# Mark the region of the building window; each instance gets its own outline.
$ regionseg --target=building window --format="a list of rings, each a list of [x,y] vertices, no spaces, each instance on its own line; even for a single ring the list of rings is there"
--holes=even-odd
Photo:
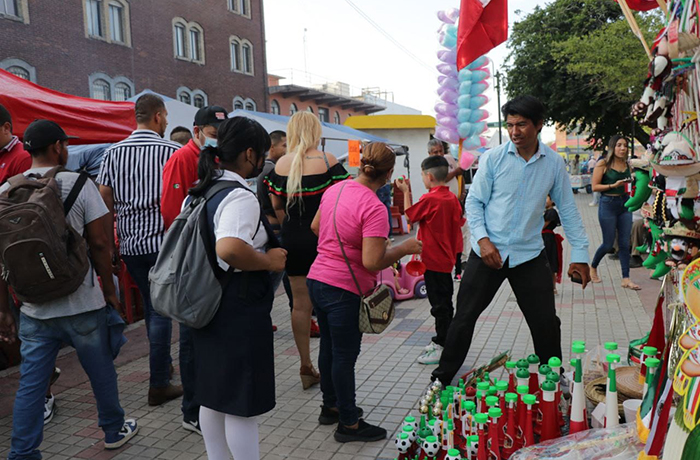
[[[98,79],[93,82],[92,87],[92,98],[107,101],[111,101],[111,90],[110,83],[102,79]]]
[[[114,42],[123,43],[125,42],[124,23],[124,9],[122,5],[118,3],[113,2],[109,4],[110,29],[111,31],[111,40]]]
[[[251,17],[250,8],[251,10],[250,0],[228,0],[228,10],[234,13],[250,18]]]
[[[237,13],[239,12],[238,8],[239,0],[228,0],[228,7],[231,12]]]
[[[240,55],[241,45],[239,40],[235,37],[231,37],[230,41],[231,63],[231,69],[234,71],[241,71],[241,62]]]
[[[248,74],[252,74],[251,52],[251,48],[249,44],[244,44],[242,48],[243,54],[242,53],[243,63],[243,71]]]
[[[310,105],[308,108],[307,106],[307,111],[311,113],[314,113],[314,111],[312,107]]]
[[[206,105],[205,102],[204,97],[200,95],[195,95],[193,99],[193,105],[198,108],[202,108]]]
[[[244,109],[245,102],[244,99],[239,96],[236,96],[233,101],[233,104],[234,110],[240,110]]]
[[[185,92],[181,92],[179,96],[180,103],[181,102],[190,105],[191,103],[191,97],[189,93]]]
[[[298,112],[298,108],[296,104],[294,103],[293,102],[290,106],[290,116],[291,116]]]
[[[18,11],[17,4],[16,0],[0,0],[0,14],[8,15],[9,16],[19,17]]]
[[[276,115],[280,115],[281,113],[280,107],[279,103],[275,100],[272,100],[271,103],[271,113]]]
[[[250,0],[240,0],[240,14],[244,16],[249,16],[249,6],[248,1]]]
[[[185,58],[187,57],[185,45],[185,33],[186,27],[180,24],[176,24],[174,29],[175,37],[175,43],[176,57]]]
[[[135,90],[133,82],[126,77],[120,76],[113,78],[103,73],[96,73],[89,76],[90,94],[90,98],[111,101],[125,101],[129,99],[135,94]]]
[[[8,58],[0,61],[0,68],[14,75],[32,82],[36,84],[36,69],[23,60],[14,58]],[[2,0],[0,0],[1,5]]]
[[[323,108],[319,107],[318,110],[318,115],[321,122],[329,122],[329,112],[327,108]]]
[[[102,24],[102,0],[86,0],[87,20],[88,35],[94,37],[103,37]]]
[[[340,115],[338,111],[335,111],[334,118],[334,123],[337,124],[341,124],[341,119]]]
[[[208,98],[205,92],[200,89],[190,90],[187,86],[182,86],[177,89],[176,93],[176,97],[179,101],[189,105],[192,105],[198,108],[201,108],[207,105]]]
[[[200,44],[200,34],[198,30],[194,29],[190,29],[190,48],[192,53],[191,57],[193,61],[201,61]]]
[[[245,102],[245,110],[252,111],[256,111],[256,105],[253,101],[249,100]]]
[[[115,84],[114,99],[116,101],[127,101],[132,96],[131,92],[131,88],[125,83],[120,82]]]
[[[30,74],[28,70],[22,67],[18,66],[11,66],[6,69],[7,71],[8,72],[16,76],[26,80],[30,80]]]

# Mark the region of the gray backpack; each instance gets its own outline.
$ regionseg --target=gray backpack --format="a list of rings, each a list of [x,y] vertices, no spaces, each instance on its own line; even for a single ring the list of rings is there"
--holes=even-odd
[[[149,274],[150,293],[154,309],[161,315],[171,318],[187,326],[198,329],[207,325],[218,311],[224,289],[231,279],[234,269],[230,268],[225,272],[218,266],[215,251],[210,238],[211,232],[206,207],[208,200],[223,190],[238,188],[246,189],[242,184],[232,181],[217,181],[202,196],[192,199],[167,231],[156,262]]]

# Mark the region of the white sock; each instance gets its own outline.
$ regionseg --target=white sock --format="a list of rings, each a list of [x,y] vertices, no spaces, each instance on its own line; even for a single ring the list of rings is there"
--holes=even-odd
[[[200,410],[199,419],[207,453],[209,460],[230,460],[231,456],[236,460],[259,460],[259,438],[257,417],[246,418],[222,413],[202,406]]]

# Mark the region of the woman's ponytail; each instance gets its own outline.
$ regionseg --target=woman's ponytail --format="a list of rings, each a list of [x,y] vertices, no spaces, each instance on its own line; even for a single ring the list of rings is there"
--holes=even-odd
[[[218,166],[215,158],[218,156],[218,148],[210,146],[200,152],[198,166],[198,174],[199,182],[189,190],[189,194],[196,196],[201,196],[204,192],[219,175]]]

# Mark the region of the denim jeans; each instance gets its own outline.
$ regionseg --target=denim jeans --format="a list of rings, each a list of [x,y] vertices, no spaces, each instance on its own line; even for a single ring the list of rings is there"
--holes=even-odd
[[[597,250],[594,256],[591,266],[596,269],[602,259],[613,247],[616,230],[618,237],[618,247],[620,263],[622,268],[622,278],[628,278],[630,269],[630,243],[632,223],[632,213],[625,208],[624,204],[629,197],[627,195],[619,196],[615,196],[601,195],[599,203],[598,215],[603,237],[603,243]]]
[[[172,323],[171,319],[160,315],[154,310],[151,302],[148,277],[149,270],[154,266],[157,259],[157,253],[143,255],[131,256],[122,256],[122,259],[135,282],[142,295],[144,307],[144,313],[150,347],[149,359],[150,371],[150,387],[160,388],[168,386],[170,379],[170,367],[172,362],[171,353],[171,343]]]
[[[321,388],[324,406],[331,408],[338,407],[340,423],[346,426],[354,425],[359,420],[355,400],[355,365],[360,352],[362,335],[359,329],[359,317],[360,297],[348,291],[314,280],[308,279],[307,284],[320,329],[319,371],[321,375]]]
[[[107,307],[77,315],[46,320],[38,320],[20,313],[19,337],[21,341],[21,349],[22,361],[20,369],[21,377],[15,399],[13,413],[13,428],[9,460],[30,459],[40,459],[41,455],[38,449],[43,439],[43,426],[44,397],[46,393],[61,343],[67,343],[75,348],[80,362],[90,380],[98,411],[98,424],[105,433],[119,432],[124,422],[124,412],[119,402],[117,376],[113,361],[114,346],[110,342],[110,333],[107,320]]]

